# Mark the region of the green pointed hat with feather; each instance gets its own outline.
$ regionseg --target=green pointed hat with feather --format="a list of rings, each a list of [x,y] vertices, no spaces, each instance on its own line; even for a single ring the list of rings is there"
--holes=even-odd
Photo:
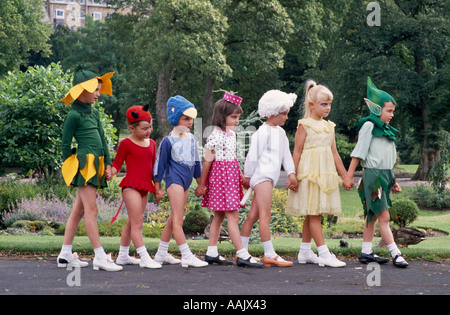
[[[380,119],[382,107],[388,102],[392,102],[393,104],[397,105],[396,101],[391,95],[384,91],[378,89],[372,81],[370,77],[368,77],[367,82],[367,95],[364,99],[370,111],[370,115],[366,117],[360,119],[357,125],[357,129],[359,130],[365,122],[370,121],[374,124],[374,127],[372,133],[375,136],[380,137],[385,136],[392,140],[396,140],[395,136],[398,132],[398,130],[391,126],[385,123]]]
[[[379,117],[381,114],[381,108],[388,102],[392,101],[393,104],[397,105],[396,101],[391,95],[384,91],[378,89],[372,81],[370,77],[368,77],[367,84],[367,95],[365,99],[366,103],[368,106],[371,113]]]

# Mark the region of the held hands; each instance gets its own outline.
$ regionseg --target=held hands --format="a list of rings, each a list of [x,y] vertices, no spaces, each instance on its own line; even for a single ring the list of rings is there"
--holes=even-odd
[[[112,165],[107,165],[106,168],[105,173],[105,177],[107,181],[108,181],[112,180],[113,176],[117,173],[117,170],[114,168],[110,166]]]
[[[203,196],[206,192],[206,186],[203,184],[198,184],[198,185],[195,191],[195,195],[198,197]]]
[[[354,185],[354,181],[353,176],[345,176],[343,179],[343,186],[345,190],[350,191]]]
[[[156,189],[154,195],[156,203],[159,204],[159,203],[164,197],[164,193],[162,189],[158,189],[157,191]]]
[[[250,185],[250,179],[252,178],[247,178],[243,176],[242,177],[243,186],[245,189],[249,189]]]
[[[295,192],[297,191],[298,187],[298,182],[294,173],[290,173],[289,176],[288,180],[286,182],[286,189],[290,189]]]

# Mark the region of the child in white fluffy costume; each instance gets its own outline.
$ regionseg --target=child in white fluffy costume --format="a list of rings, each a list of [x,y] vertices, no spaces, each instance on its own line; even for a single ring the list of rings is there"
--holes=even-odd
[[[298,96],[277,90],[270,90],[261,97],[258,106],[259,115],[267,120],[252,136],[250,149],[245,161],[244,174],[244,187],[250,187],[242,201],[244,204],[253,189],[254,193],[249,214],[241,228],[241,237],[243,245],[247,248],[251,231],[254,224],[259,220],[259,232],[264,248],[263,264],[268,267],[272,265],[282,267],[292,266],[292,262],[286,261],[275,253],[271,239],[270,226],[272,190],[279,179],[281,164],[289,176],[286,187],[296,191],[298,184],[295,177],[295,168],[289,148],[289,143],[285,131],[281,128],[287,120],[289,111]]]

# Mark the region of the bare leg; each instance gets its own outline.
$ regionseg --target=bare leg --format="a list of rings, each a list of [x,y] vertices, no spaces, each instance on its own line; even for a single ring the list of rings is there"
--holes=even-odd
[[[311,235],[315,242],[317,247],[321,246],[325,244],[323,234],[321,222],[322,215],[317,215],[319,216],[309,216],[309,223],[310,231]]]
[[[79,186],[77,189],[77,195],[75,203],[67,223],[63,244],[66,245],[72,245],[80,220],[84,215],[86,231],[90,241],[94,249],[101,247],[100,237],[99,236],[97,222],[97,217],[98,211],[96,203],[96,187],[90,185],[86,186]]]
[[[123,198],[127,209],[128,215],[127,223],[122,233],[121,240],[121,246],[129,246],[132,240],[135,248],[138,248],[144,246],[144,243],[142,235],[143,219],[143,214],[145,210],[147,203],[148,195],[146,194],[143,198],[138,191],[133,189],[123,191]]]
[[[210,227],[209,246],[217,246],[221,226],[224,219],[225,215],[224,211],[215,211],[214,213],[214,217],[211,223]]]
[[[189,190],[184,191],[184,189],[181,185],[173,184],[167,189],[167,193],[169,197],[171,208],[171,213],[169,217],[172,217],[171,221],[172,232],[176,242],[178,246],[187,242],[185,236],[183,229],[184,213],[184,207],[187,201]]]

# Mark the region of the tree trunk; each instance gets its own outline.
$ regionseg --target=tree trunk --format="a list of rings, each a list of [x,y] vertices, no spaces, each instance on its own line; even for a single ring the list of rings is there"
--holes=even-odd
[[[213,103],[213,90],[215,85],[216,79],[211,77],[212,76],[208,76],[206,80],[206,84],[203,96],[203,112],[204,112],[202,120],[202,135],[204,129],[212,125]],[[203,146],[206,140],[206,137],[202,137],[202,139],[197,139],[201,142]]]
[[[421,180],[426,181],[428,180],[428,176],[433,165],[439,158],[440,149],[434,146],[430,137],[433,133],[432,121],[430,119],[429,114],[431,110],[429,100],[422,90],[419,95],[419,102],[421,113],[423,129],[422,133],[423,137],[420,149],[420,157],[419,166],[415,174],[411,179],[414,180]],[[423,54],[421,50],[421,42],[414,42],[414,71],[421,77],[423,77],[425,68]]]
[[[440,156],[440,151],[434,148],[427,148],[422,145],[422,147],[420,151],[420,159],[419,166],[416,172],[411,179],[413,180],[417,180],[428,181],[429,179],[428,177],[432,167],[434,163],[438,161]]]
[[[169,96],[170,85],[171,73],[172,72],[170,67],[161,70],[158,74],[158,87],[156,103],[156,120],[158,128],[158,132],[156,138],[157,146],[162,139],[162,138],[166,136],[169,132],[171,128],[169,123],[168,123],[166,110],[167,108],[167,103]]]

